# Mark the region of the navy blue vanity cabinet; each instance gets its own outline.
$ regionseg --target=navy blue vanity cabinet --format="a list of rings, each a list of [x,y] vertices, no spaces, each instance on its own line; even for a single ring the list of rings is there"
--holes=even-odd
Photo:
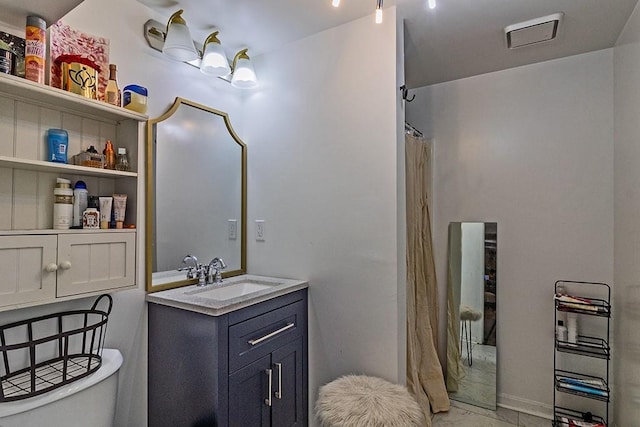
[[[303,337],[299,337],[271,353],[232,373],[229,378],[229,409],[230,427],[260,426],[302,426],[307,425],[306,412],[306,399],[303,383],[304,369],[303,365],[304,355]]]
[[[254,427],[264,426],[283,427],[308,425],[307,306],[307,290],[303,289],[219,316],[212,316],[149,302],[149,427],[186,426],[192,427],[207,426]]]

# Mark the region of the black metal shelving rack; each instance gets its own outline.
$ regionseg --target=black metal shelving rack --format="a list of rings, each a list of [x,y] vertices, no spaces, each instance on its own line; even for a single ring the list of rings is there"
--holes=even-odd
[[[609,362],[611,358],[610,337],[611,302],[611,291],[610,286],[604,283],[560,280],[554,283],[554,292],[557,296],[559,288],[564,287],[572,290],[570,295],[576,299],[569,301],[562,301],[555,297],[554,328],[558,323],[558,313],[574,313],[578,315],[601,317],[606,319],[606,332],[600,336],[578,335],[577,343],[572,343],[555,338],[554,365],[554,418],[552,423],[553,427],[569,427],[567,420],[591,421],[608,427],[610,394],[609,381]],[[562,353],[575,354],[590,358],[601,359],[606,363],[606,373],[604,377],[599,377],[576,372],[558,369],[558,359]],[[597,401],[604,402],[604,416],[596,415],[590,412],[582,412],[567,408],[558,405],[558,393],[572,394]],[[595,294],[603,297],[595,298],[586,295]]]

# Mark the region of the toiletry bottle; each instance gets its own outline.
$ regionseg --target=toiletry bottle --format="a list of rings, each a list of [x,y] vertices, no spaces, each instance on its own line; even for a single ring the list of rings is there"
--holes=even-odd
[[[120,91],[117,83],[116,74],[116,64],[109,64],[109,79],[106,86],[105,91],[105,101],[110,104],[117,106],[120,106]]]
[[[88,207],[83,213],[82,227],[90,229],[100,229],[100,224],[99,213],[97,209],[93,207]]]
[[[74,197],[73,210],[73,228],[79,228],[82,226],[82,222],[83,212],[87,209],[88,205],[88,192],[84,181],[77,181],[74,186],[74,189],[73,193]]]
[[[118,152],[116,164],[115,169],[121,171],[128,171],[130,170],[129,165],[129,163],[127,155],[126,148],[122,147],[120,147],[119,149],[118,147]]]
[[[57,178],[56,185],[54,191],[53,223],[53,229],[68,229],[71,227],[73,219],[73,191],[71,188],[71,181],[63,178]]]
[[[113,148],[112,142],[109,140],[107,140],[106,143],[103,153],[105,156],[105,168],[108,169],[115,169],[116,161],[116,157],[115,152]]]
[[[36,16],[27,16],[25,36],[25,78],[41,84],[45,84],[46,54],[46,23],[44,19]]]
[[[58,129],[49,129],[47,133],[47,138],[49,149],[49,161],[53,162],[62,163],[67,163],[68,134],[66,130]]]
[[[578,315],[575,313],[567,313],[567,340],[570,344],[568,345],[576,346],[578,341]]]
[[[558,323],[556,331],[556,335],[557,341],[561,342],[566,343],[568,338],[567,332],[567,328],[568,327],[564,326],[564,321],[562,320],[558,320]]]

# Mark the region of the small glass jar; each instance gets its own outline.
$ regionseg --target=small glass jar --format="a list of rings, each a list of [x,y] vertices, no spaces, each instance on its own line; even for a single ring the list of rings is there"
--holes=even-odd
[[[126,150],[126,148],[122,147],[118,148],[118,153],[116,161],[115,169],[119,171],[130,171],[130,168]]]

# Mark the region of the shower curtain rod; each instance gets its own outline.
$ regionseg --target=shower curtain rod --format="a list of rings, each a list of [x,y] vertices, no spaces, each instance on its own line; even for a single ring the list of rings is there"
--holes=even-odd
[[[424,137],[423,136],[422,132],[417,129],[410,124],[406,121],[405,122],[405,131],[406,131],[414,136],[420,137]]]

